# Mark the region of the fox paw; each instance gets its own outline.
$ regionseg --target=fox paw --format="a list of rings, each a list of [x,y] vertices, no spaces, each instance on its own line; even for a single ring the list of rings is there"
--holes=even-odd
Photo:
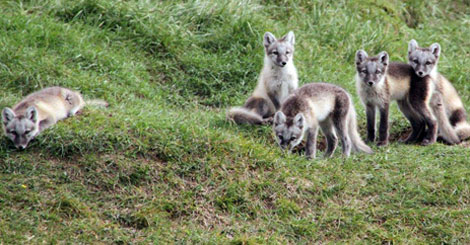
[[[424,139],[421,143],[422,146],[427,146],[433,144],[435,141],[428,139]]]
[[[388,145],[388,140],[385,140],[377,142],[377,146],[379,146],[379,147]]]
[[[269,125],[273,123],[273,117],[267,117],[269,118],[264,118],[262,124],[267,125]]]

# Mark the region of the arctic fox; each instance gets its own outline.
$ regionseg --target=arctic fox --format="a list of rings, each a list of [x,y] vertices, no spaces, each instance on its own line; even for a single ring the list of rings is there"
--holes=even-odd
[[[284,101],[280,110],[274,115],[273,129],[277,142],[282,149],[289,147],[290,151],[303,140],[305,133],[307,136],[306,155],[308,159],[315,158],[316,152],[316,138],[320,127],[327,140],[327,149],[325,154],[326,158],[332,155],[337,145],[337,135],[342,143],[343,155],[350,156],[351,149],[357,152],[373,153],[373,151],[363,142],[358,133],[357,129],[356,114],[351,97],[345,90],[335,85],[326,83],[311,83],[305,85],[298,89]]]
[[[22,100],[11,109],[7,107],[2,110],[2,117],[5,135],[14,142],[15,147],[22,149],[26,148],[29,142],[45,129],[53,125],[58,121],[74,115],[86,104],[95,104],[107,106],[106,102],[100,100],[96,100],[85,102],[79,93],[66,88],[58,87],[49,87],[36,92],[29,95]]]
[[[250,124],[263,124],[271,122],[273,114],[279,109],[281,104],[290,93],[298,87],[298,78],[297,71],[294,65],[293,61],[295,37],[292,31],[280,39],[276,39],[274,35],[268,32],[265,33],[263,42],[265,49],[264,66],[259,76],[258,83],[252,95],[246,101],[243,107],[235,107],[230,109],[227,113],[227,118],[234,121],[239,124],[245,123]]]

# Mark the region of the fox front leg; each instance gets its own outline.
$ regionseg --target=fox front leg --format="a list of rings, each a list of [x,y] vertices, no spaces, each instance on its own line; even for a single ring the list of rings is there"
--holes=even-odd
[[[388,144],[389,132],[389,126],[388,122],[389,112],[389,104],[387,103],[385,103],[383,107],[384,108],[380,108],[380,116],[379,135],[379,140],[377,143],[378,146],[384,146]]]
[[[314,159],[316,156],[316,144],[318,132],[318,128],[316,125],[315,127],[308,129],[307,134],[306,154],[307,159]]]

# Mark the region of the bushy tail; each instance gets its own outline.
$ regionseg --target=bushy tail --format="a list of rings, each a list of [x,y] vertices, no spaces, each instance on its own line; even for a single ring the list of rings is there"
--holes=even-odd
[[[357,124],[356,113],[354,107],[351,105],[349,113],[349,118],[348,127],[349,125],[348,131],[352,144],[352,149],[356,152],[362,152],[366,153],[371,154],[373,153],[372,149],[367,145],[365,143],[361,138],[358,132],[357,128]]]
[[[263,124],[263,118],[258,114],[243,107],[234,107],[229,110],[228,110],[226,115],[228,120],[232,120],[238,124]]]
[[[100,99],[93,99],[89,100],[86,100],[85,103],[87,105],[97,106],[104,107],[108,107],[109,104],[105,101]]]
[[[461,141],[462,141],[466,140],[470,138],[470,124],[467,122],[461,122],[455,126],[455,130],[457,133],[457,134]]]
[[[460,140],[456,130],[454,129],[450,123],[449,119],[443,107],[438,105],[436,105],[432,107],[432,108],[437,120],[439,130],[439,134],[447,143],[452,145],[460,143],[461,140]]]

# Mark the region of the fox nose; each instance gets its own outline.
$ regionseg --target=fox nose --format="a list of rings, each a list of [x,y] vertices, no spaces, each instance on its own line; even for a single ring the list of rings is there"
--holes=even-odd
[[[418,71],[418,75],[421,76],[424,74],[422,71]]]
[[[19,149],[23,150],[27,147],[25,145],[21,145],[20,144]]]
[[[370,86],[374,85],[373,84],[373,82],[369,81],[368,84]]]
[[[282,61],[281,64],[283,66],[285,66],[287,63],[288,62]]]

